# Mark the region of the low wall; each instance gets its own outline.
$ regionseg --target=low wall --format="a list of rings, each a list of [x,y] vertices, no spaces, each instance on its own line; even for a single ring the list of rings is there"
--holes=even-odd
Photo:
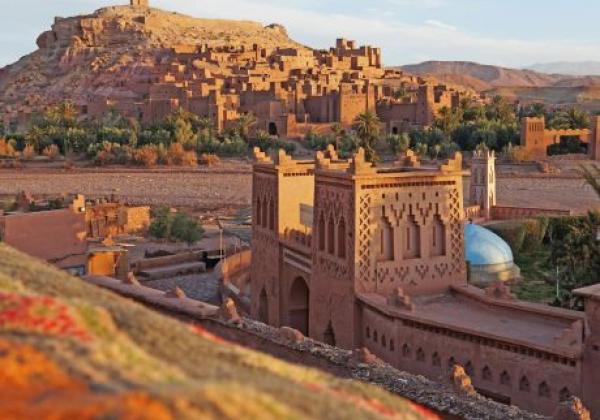
[[[174,255],[170,255],[162,257],[149,258],[138,261],[133,265],[133,270],[137,273],[144,270],[168,266],[190,262],[201,261],[204,259],[205,251],[198,251],[196,252],[187,252]]]
[[[438,411],[440,418],[445,420],[466,419],[487,419],[508,420],[512,419],[535,420],[545,420],[545,417],[500,404],[478,395],[472,396],[458,394],[449,386],[431,381],[423,377],[400,371],[379,360],[371,363],[356,363],[351,351],[330,346],[307,338],[297,344],[292,342],[278,329],[246,318],[239,326],[221,321],[216,316],[219,308],[186,298],[172,297],[162,292],[142,286],[128,284],[115,279],[104,277],[85,277],[86,281],[138,301],[184,321],[194,323],[222,338],[249,348],[261,351],[290,362],[321,369],[342,378],[350,378],[374,384],[390,392]]]
[[[492,218],[495,220],[506,220],[530,218],[537,216],[570,216],[574,213],[570,210],[556,209],[531,208],[500,206],[499,206],[492,207]]]
[[[231,298],[243,313],[249,314],[251,306],[249,285],[250,279],[250,270],[252,254],[250,248],[227,257],[220,261],[215,268],[215,273],[218,277],[220,282],[220,291],[223,299]]]

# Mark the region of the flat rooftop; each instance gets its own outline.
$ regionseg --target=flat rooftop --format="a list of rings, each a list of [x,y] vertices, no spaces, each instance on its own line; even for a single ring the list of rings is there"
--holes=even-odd
[[[567,344],[557,340],[579,319],[583,319],[583,314],[513,301],[507,304],[500,300],[497,304],[479,300],[468,295],[451,290],[447,294],[415,298],[411,301],[415,307],[410,311],[387,305],[384,297],[371,294],[362,296],[364,301],[377,307],[393,316],[447,329],[523,346],[568,357],[577,357],[582,351],[582,337],[574,343]]]

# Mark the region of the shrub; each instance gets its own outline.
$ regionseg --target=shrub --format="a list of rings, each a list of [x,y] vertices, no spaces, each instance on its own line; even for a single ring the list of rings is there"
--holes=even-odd
[[[179,143],[172,143],[167,152],[166,161],[167,165],[190,166],[196,166],[198,162],[197,156],[195,152],[191,151],[186,151],[183,146]]]
[[[387,137],[387,143],[392,152],[396,154],[406,151],[410,148],[410,136],[406,133],[399,135],[391,135]]]
[[[133,156],[134,162],[147,168],[152,167],[156,165],[158,161],[158,155],[156,147],[150,146],[143,146],[135,151]]]
[[[181,165],[182,160],[185,153],[185,150],[182,144],[178,143],[174,143],[169,146],[166,157],[166,165]]]
[[[36,154],[35,149],[33,145],[28,144],[28,145],[25,146],[22,152],[22,155],[24,159],[30,159],[37,155]]]
[[[204,231],[197,221],[193,218],[184,213],[179,212],[175,214],[171,213],[168,208],[163,207],[156,210],[153,216],[153,220],[149,228],[149,232],[153,237],[161,239],[169,239],[175,241],[183,241],[191,245],[201,239]]]
[[[56,158],[60,155],[60,151],[58,147],[54,144],[51,144],[43,149],[42,154],[42,155],[47,157],[51,159],[55,159]]]
[[[190,245],[200,240],[203,234],[203,230],[195,219],[183,213],[179,212],[174,215],[172,222],[170,236],[172,240],[179,240],[185,242]]]
[[[17,156],[17,152],[14,146],[13,142],[5,140],[6,139],[0,139],[0,157],[15,157]]]
[[[514,254],[518,254],[522,250],[526,234],[525,223],[521,221],[506,221],[487,226],[486,227],[495,233],[508,243]]]
[[[539,217],[537,218],[524,220],[523,224],[525,231],[525,235],[523,245],[523,250],[532,251],[539,249],[543,242],[546,236],[549,223],[549,219],[545,217]]]
[[[220,163],[220,159],[217,155],[205,153],[201,155],[199,163],[202,165],[206,165],[211,166]]]

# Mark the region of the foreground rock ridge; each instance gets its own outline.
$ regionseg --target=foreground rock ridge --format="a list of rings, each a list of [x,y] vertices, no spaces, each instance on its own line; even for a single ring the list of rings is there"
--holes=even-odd
[[[187,418],[319,418],[326,412],[329,418],[374,418],[393,417],[407,419],[438,418],[432,413],[376,387],[352,381],[343,380],[315,370],[292,365],[218,339],[198,325],[177,321],[91,285],[0,245],[0,379],[0,418],[95,418],[109,415],[113,418],[139,418],[140,414],[156,419]]]

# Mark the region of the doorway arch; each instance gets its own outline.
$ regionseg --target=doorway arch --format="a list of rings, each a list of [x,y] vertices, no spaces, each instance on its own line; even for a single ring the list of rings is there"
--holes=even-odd
[[[268,131],[269,135],[274,136],[278,136],[278,131],[277,126],[275,122],[269,122],[268,127]]]
[[[309,328],[309,304],[310,292],[306,281],[301,277],[297,277],[292,284],[290,292],[289,317],[290,328],[291,327],[301,332],[306,336],[308,336]]]

